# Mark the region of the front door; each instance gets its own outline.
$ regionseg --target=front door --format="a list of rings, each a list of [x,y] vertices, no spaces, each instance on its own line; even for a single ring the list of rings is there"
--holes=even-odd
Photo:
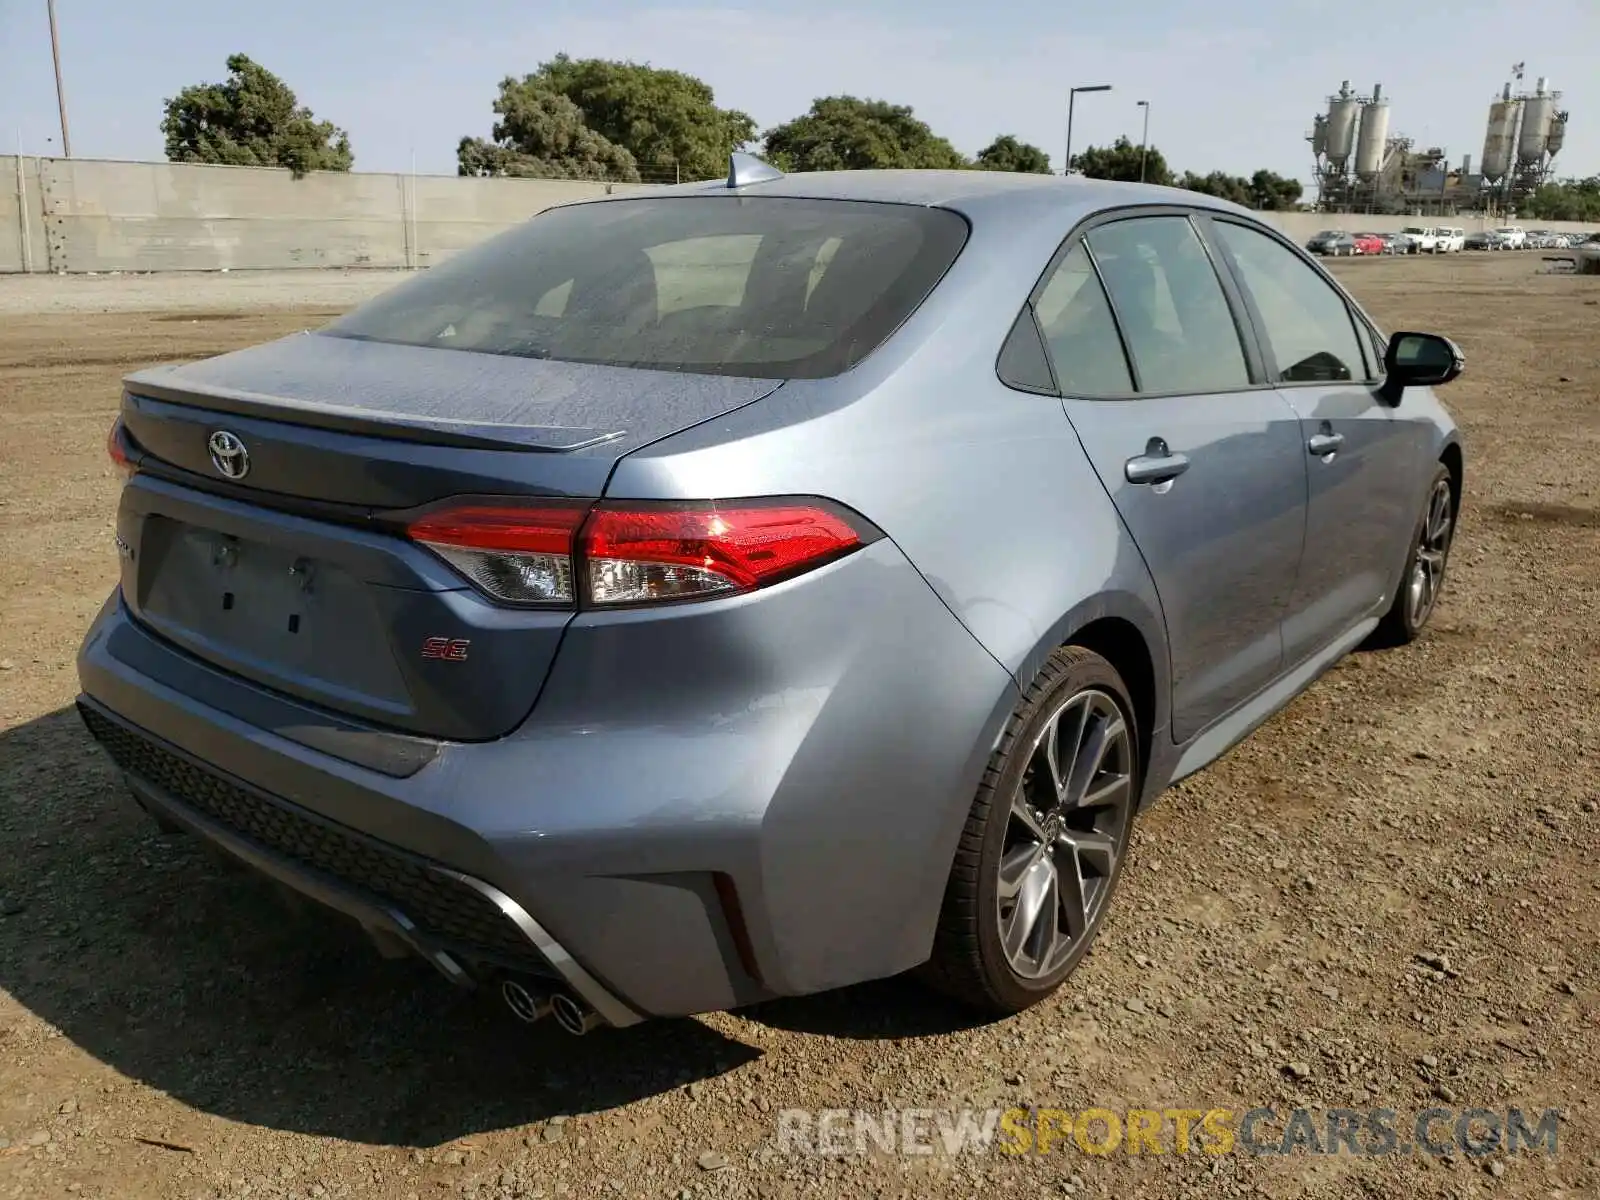
[[[1369,330],[1319,270],[1270,234],[1234,221],[1218,219],[1211,225],[1250,301],[1266,355],[1283,396],[1298,415],[1309,482],[1305,553],[1284,621],[1285,658],[1291,666],[1331,644],[1367,618],[1381,615],[1392,599],[1389,590],[1399,574],[1421,501],[1415,485],[1427,446],[1422,428],[1378,395],[1378,360]]]
[[[1064,258],[1036,300],[1036,313],[1054,364],[1069,418],[1155,580],[1168,632],[1172,675],[1173,737],[1184,742],[1272,681],[1283,666],[1280,626],[1299,562],[1305,518],[1306,472],[1298,419],[1278,391],[1253,387],[1229,304],[1205,249],[1186,215],[1134,217],[1093,228]]]

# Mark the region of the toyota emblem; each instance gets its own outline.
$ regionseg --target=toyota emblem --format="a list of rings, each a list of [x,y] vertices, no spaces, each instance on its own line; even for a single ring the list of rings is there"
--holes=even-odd
[[[219,474],[230,480],[242,480],[250,471],[250,458],[246,448],[238,436],[226,430],[218,430],[209,436],[208,447],[212,464]]]

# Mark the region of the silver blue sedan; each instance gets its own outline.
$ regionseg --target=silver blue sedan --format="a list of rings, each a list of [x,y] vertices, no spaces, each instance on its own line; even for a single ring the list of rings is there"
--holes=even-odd
[[[1009,1014],[1050,996],[1089,949],[1126,865],[1133,821],[1169,784],[1210,764],[1360,643],[1417,638],[1439,599],[1462,490],[1463,449],[1433,391],[1463,369],[1454,344],[1427,331],[1386,334],[1312,259],[1249,211],[1190,191],[1023,174],[893,171],[788,176],[737,156],[727,179],[562,206],[408,281],[324,328],[209,360],[130,375],[108,450],[127,477],[115,523],[122,577],[82,643],[80,711],[147,810],[357,921],[381,951],[420,954],[454,985],[495,987],[523,1020],[553,1017],[571,1033],[831,988],[912,969],[987,1013]]]

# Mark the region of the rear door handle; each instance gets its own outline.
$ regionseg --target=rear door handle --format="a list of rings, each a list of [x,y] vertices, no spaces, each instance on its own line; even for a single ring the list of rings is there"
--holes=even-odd
[[[1322,432],[1311,436],[1307,443],[1308,449],[1311,454],[1320,457],[1335,454],[1343,444],[1345,438],[1342,434],[1327,432]]]
[[[1189,458],[1181,453],[1173,453],[1163,439],[1153,438],[1148,441],[1144,454],[1128,459],[1125,464],[1125,476],[1128,482],[1135,484],[1159,484],[1171,481],[1188,469]]]

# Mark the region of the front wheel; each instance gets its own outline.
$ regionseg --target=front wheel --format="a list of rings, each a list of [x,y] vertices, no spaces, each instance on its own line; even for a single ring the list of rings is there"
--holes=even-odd
[[[1449,471],[1441,464],[1435,472],[1422,513],[1414,530],[1399,588],[1392,605],[1375,632],[1376,642],[1385,645],[1408,644],[1419,636],[1435,608],[1443,586],[1446,566],[1456,524],[1456,506]]]
[[[973,801],[950,874],[931,957],[923,972],[932,985],[989,1014],[1009,1016],[1051,995],[1079,963],[1096,934],[1122,870],[1142,783],[1136,726],[1127,690],[1117,671],[1100,654],[1069,645],[1053,653],[1014,711]]]

